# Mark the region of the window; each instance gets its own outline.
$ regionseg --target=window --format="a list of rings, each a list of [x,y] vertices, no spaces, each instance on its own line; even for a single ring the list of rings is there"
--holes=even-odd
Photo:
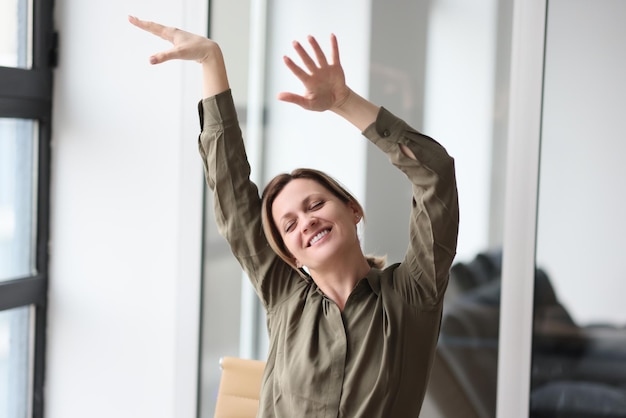
[[[621,191],[626,173],[622,158],[626,147],[623,140],[623,116],[626,109],[626,82],[623,75],[626,70],[626,52],[623,47],[626,35],[622,21],[626,14],[626,3],[618,0],[588,1],[548,0],[546,12],[546,32],[537,216],[536,261],[529,405],[530,416],[579,416],[626,415],[626,313],[624,309],[624,267],[622,262],[626,224],[623,209],[626,199]]]
[[[0,4],[3,12],[0,18],[0,418],[43,417],[43,384],[47,289],[50,135],[52,80],[52,70],[55,60],[55,36],[52,26],[52,0],[2,0]]]

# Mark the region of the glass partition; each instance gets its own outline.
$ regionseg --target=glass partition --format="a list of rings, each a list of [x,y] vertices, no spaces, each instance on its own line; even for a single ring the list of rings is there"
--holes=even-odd
[[[427,27],[426,38],[423,114],[424,131],[442,143],[455,158],[459,193],[460,215],[459,240],[456,259],[452,269],[444,307],[439,343],[422,415],[435,418],[474,417],[495,417],[498,362],[498,350],[503,232],[504,180],[506,169],[510,53],[512,1],[437,1],[430,2],[425,23]]]
[[[219,363],[222,356],[241,356],[241,333],[244,339],[253,340],[253,329],[247,327],[242,331],[242,310],[246,313],[246,306],[242,307],[242,300],[252,302],[251,310],[256,308],[253,297],[247,299],[243,296],[253,292],[240,267],[230,250],[228,243],[219,234],[214,220],[213,199],[212,193],[207,190],[205,204],[203,275],[202,282],[202,304],[199,403],[199,417],[214,416],[215,402],[221,374]],[[223,51],[229,73],[229,77],[242,131],[247,139],[247,110],[249,59],[249,30],[250,0],[212,0],[210,7],[209,35],[219,43]]]
[[[386,252],[390,264],[402,260],[408,240],[406,224],[410,208],[410,184],[354,128],[333,115],[312,114],[274,99],[279,91],[299,91],[299,85],[282,63],[282,55],[294,56],[291,40],[305,41],[308,34],[315,35],[326,50],[330,32],[337,34],[347,80],[353,89],[405,119],[410,124],[441,142],[456,159],[461,212],[458,254],[447,293],[439,347],[422,415],[431,418],[490,417],[495,415],[498,348],[505,161],[507,149],[507,126],[512,0],[437,0],[425,3],[408,0],[390,3],[383,0],[334,2],[329,0],[317,2],[223,0],[211,2],[211,35],[222,45],[255,180],[262,186],[272,175],[301,166],[310,166],[324,170],[342,181],[363,204],[368,220],[361,240],[367,253]],[[220,374],[218,362],[222,355],[242,355],[265,359],[267,349],[264,316],[225,241],[215,232],[211,195],[207,194],[206,206],[202,344],[201,417],[212,414]],[[327,158],[329,148],[346,158]],[[249,11],[250,21],[240,19]]]
[[[626,29],[623,23],[626,18],[626,2],[618,0],[548,0],[547,23],[537,238],[534,320],[530,402],[530,416],[535,417],[626,417],[626,311],[624,307],[626,268],[623,263],[626,228],[624,182],[626,171],[623,158],[626,148],[623,131],[623,120],[626,113]]]

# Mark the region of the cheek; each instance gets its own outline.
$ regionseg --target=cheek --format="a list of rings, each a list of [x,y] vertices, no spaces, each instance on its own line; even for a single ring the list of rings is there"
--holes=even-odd
[[[295,242],[296,238],[293,234],[289,234],[287,235],[282,237],[283,242],[285,247],[287,250],[287,252],[293,256],[294,254],[294,250],[298,248]]]

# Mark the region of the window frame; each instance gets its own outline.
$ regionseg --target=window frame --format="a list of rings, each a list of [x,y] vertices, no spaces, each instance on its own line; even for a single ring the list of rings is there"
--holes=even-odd
[[[57,34],[54,29],[53,16],[54,0],[32,0],[32,43],[32,68],[18,68],[0,67],[0,117],[29,119],[38,121],[37,156],[36,166],[37,172],[35,271],[31,276],[22,277],[0,283],[0,311],[26,306],[33,306],[34,318],[32,364],[31,410],[33,418],[42,418],[44,414],[44,384],[47,314],[49,218],[50,206],[50,177],[52,94],[53,70],[57,62]]]

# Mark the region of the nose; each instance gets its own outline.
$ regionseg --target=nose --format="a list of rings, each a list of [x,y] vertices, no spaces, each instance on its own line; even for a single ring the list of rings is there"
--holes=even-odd
[[[305,217],[302,222],[303,228],[302,227],[302,232],[308,232],[311,228],[315,226],[317,222],[317,219],[313,216],[308,215],[310,216],[305,216]]]

